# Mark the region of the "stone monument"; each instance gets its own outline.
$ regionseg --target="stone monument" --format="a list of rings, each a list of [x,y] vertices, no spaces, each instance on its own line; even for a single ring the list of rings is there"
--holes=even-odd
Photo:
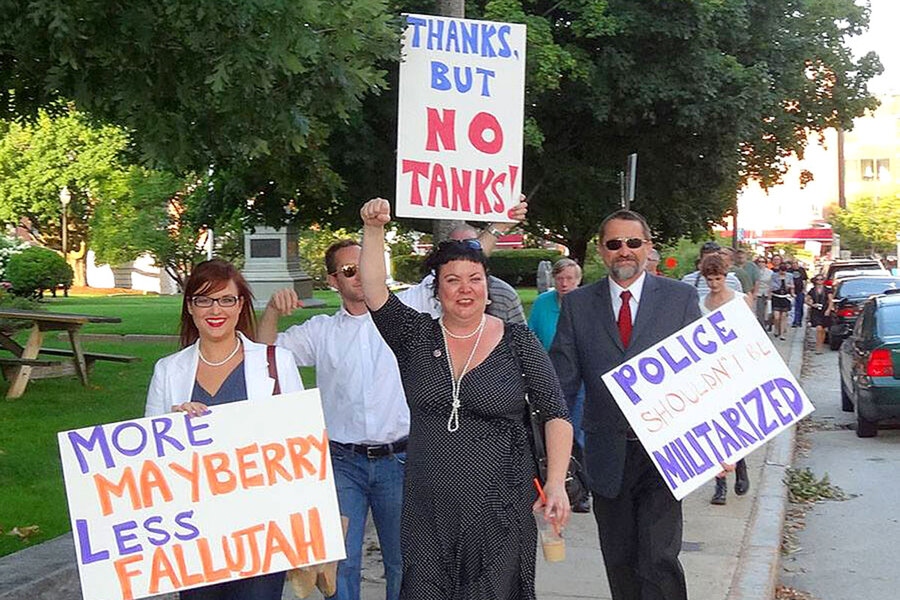
[[[292,287],[306,307],[324,306],[325,302],[312,298],[313,282],[311,277],[305,273],[300,265],[297,230],[295,226],[276,228],[259,226],[254,232],[246,231],[244,235],[245,263],[242,273],[254,292],[254,307],[258,309],[264,308],[272,294],[278,289]]]

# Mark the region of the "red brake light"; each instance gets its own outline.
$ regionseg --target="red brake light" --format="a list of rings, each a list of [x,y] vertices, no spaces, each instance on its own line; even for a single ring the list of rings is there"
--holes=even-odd
[[[866,368],[866,374],[871,377],[880,377],[893,376],[893,367],[891,354],[890,350],[881,348],[872,351],[869,357]]]
[[[840,317],[850,317],[854,316],[857,312],[854,308],[844,308],[837,311],[837,315]]]
[[[829,287],[831,287],[833,283],[833,280],[831,279],[826,279],[824,282],[824,286]]]

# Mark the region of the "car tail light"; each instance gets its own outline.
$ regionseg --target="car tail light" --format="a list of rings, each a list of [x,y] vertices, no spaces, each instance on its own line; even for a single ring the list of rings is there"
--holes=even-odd
[[[891,351],[883,348],[872,351],[869,357],[866,368],[866,374],[871,377],[880,377],[893,376],[893,369]]]
[[[837,315],[840,317],[851,317],[855,315],[856,311],[852,308],[844,308],[837,311]]]
[[[824,282],[824,286],[829,287],[831,287],[833,284],[833,280],[831,279],[826,279]]]

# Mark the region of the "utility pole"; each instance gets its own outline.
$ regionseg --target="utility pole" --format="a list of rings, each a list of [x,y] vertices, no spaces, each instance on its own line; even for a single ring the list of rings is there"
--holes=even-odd
[[[454,229],[465,224],[462,220],[436,220],[433,220],[433,227],[432,232],[434,245],[449,238],[450,232]],[[464,0],[438,0],[437,5],[438,14],[444,16],[461,18],[465,16],[465,4]]]
[[[844,133],[843,129],[839,127],[837,130],[838,136],[838,193],[839,207],[846,210],[845,179],[844,139]]]

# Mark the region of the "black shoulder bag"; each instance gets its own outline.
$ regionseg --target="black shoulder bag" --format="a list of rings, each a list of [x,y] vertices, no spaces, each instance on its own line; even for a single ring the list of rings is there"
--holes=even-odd
[[[508,331],[507,336],[517,368],[522,377],[531,435],[532,446],[538,472],[541,482],[546,482],[547,472],[547,457],[544,430],[544,423],[540,409],[530,402],[528,391],[528,378],[523,368],[520,356],[520,350],[512,333]],[[571,505],[586,501],[590,495],[582,466],[574,455],[570,455],[570,459],[565,480],[565,488]]]

